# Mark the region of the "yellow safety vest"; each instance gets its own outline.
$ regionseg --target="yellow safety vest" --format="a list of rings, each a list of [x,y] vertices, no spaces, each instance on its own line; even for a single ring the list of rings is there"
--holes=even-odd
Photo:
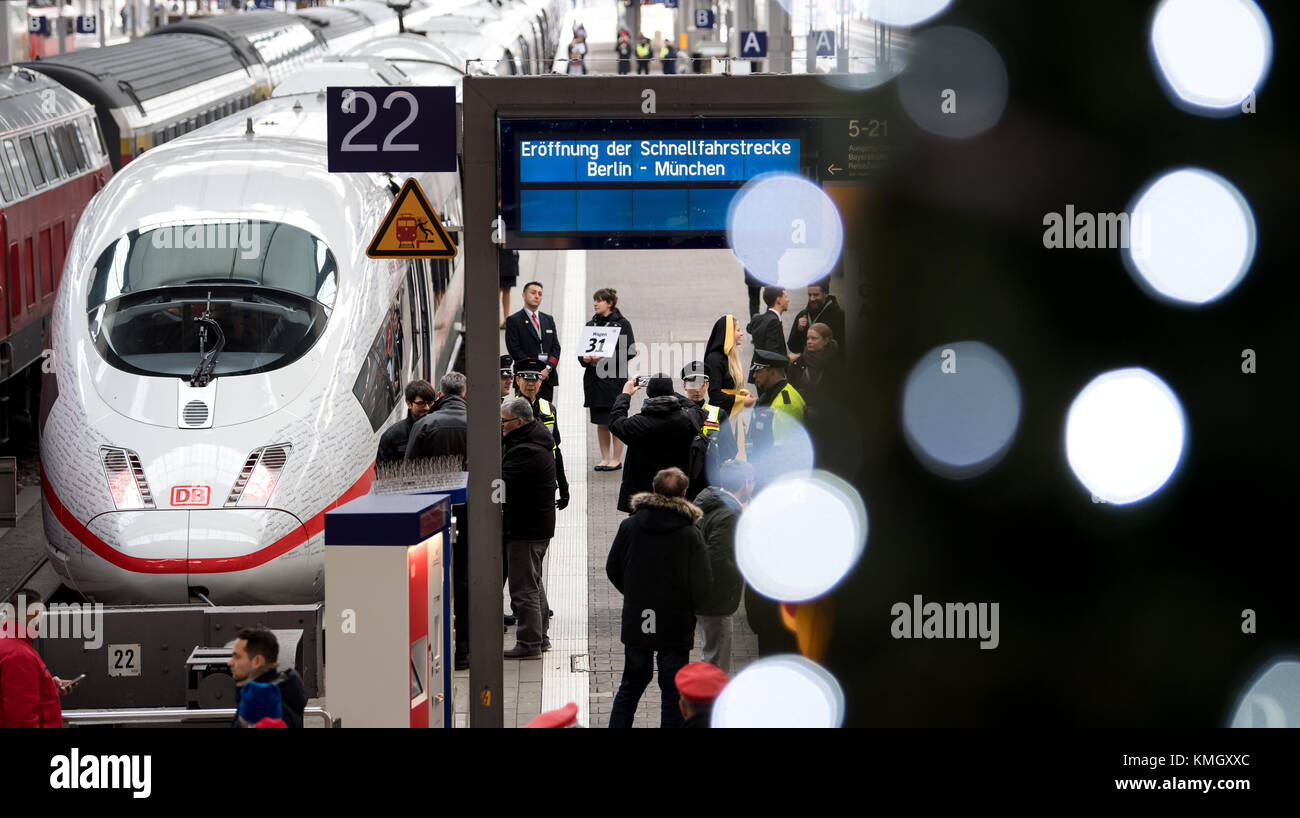
[[[700,431],[706,438],[718,431],[722,419],[720,407],[709,404],[705,405],[706,416]]]
[[[548,429],[551,433],[554,441],[554,436],[557,419],[553,405],[546,400],[539,397],[537,400],[537,417]],[[553,443],[553,456],[559,447]]]
[[[793,386],[787,383],[773,399],[771,406],[776,410],[786,414],[802,424],[805,410],[805,401]]]
[[[638,44],[636,47],[636,53],[639,58],[649,58],[651,54],[651,49],[649,45],[644,45]]]

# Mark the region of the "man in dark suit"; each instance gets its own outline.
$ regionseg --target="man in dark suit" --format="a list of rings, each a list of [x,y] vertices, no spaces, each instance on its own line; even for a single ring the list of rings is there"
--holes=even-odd
[[[553,400],[553,390],[558,384],[557,368],[561,349],[555,322],[551,315],[539,312],[543,288],[539,282],[534,281],[525,285],[523,292],[524,308],[508,317],[506,321],[506,344],[508,353],[517,362],[528,360],[542,362],[544,382],[539,393],[540,397],[549,401]]]
[[[794,356],[790,355],[787,348],[781,320],[781,316],[789,307],[789,298],[784,289],[767,285],[762,292],[762,297],[767,309],[764,313],[751,319],[746,329],[751,334],[754,350],[765,350],[793,360]],[[751,357],[751,373],[753,368],[754,357]]]

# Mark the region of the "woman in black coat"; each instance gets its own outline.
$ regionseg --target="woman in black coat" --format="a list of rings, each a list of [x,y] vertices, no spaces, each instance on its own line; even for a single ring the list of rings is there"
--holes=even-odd
[[[589,408],[591,423],[596,425],[602,462],[594,467],[594,471],[610,471],[620,469],[624,448],[623,442],[611,436],[609,429],[609,412],[629,375],[628,363],[636,354],[632,326],[616,307],[618,298],[615,288],[600,288],[593,295],[594,315],[585,326],[618,326],[620,331],[614,353],[610,356],[579,355],[579,362],[584,368],[584,406]]]

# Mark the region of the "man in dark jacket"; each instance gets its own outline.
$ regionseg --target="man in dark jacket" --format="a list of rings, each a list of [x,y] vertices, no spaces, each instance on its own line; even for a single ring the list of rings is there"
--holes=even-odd
[[[742,461],[729,461],[720,466],[719,485],[707,487],[695,498],[695,504],[704,512],[699,527],[709,558],[712,580],[708,593],[697,603],[696,612],[703,641],[702,659],[729,673],[731,669],[731,652],[733,629],[732,616],[738,608],[745,584],[735,561],[735,532],[740,513],[752,494],[754,483],[752,467]]]
[[[551,315],[539,312],[542,299],[542,285],[535,281],[526,284],[523,291],[524,308],[506,318],[505,339],[507,350],[516,362],[529,361],[541,362],[543,382],[540,393],[547,401],[553,400],[553,390],[558,384],[557,368],[561,349],[554,320]]]
[[[407,448],[406,461],[430,458],[458,458],[459,464],[453,470],[464,470],[467,456],[467,404],[465,398],[467,383],[464,374],[452,371],[442,377],[437,400],[431,411],[414,425]],[[452,509],[457,525],[452,557],[454,621],[456,634],[455,655],[455,670],[468,669],[469,629],[468,538],[468,517],[465,504],[455,504]]]
[[[628,513],[632,512],[631,498],[638,493],[649,491],[656,473],[667,468],[678,468],[684,472],[689,465],[690,444],[696,433],[695,424],[674,392],[671,378],[663,374],[652,376],[647,385],[647,398],[637,416],[628,417],[631,398],[638,388],[636,379],[628,379],[611,409],[609,426],[612,434],[628,445],[617,508]]]
[[[622,679],[612,707],[609,727],[632,727],[637,705],[654,672],[655,656],[658,652],[658,679],[661,692],[661,727],[680,727],[683,722],[675,680],[677,672],[688,663],[694,640],[695,609],[712,582],[704,543],[695,525],[703,514],[684,497],[688,478],[679,468],[667,468],[653,477],[653,493],[640,493],[632,500],[633,514],[621,523],[607,559],[606,572],[614,587],[623,594],[621,640],[625,646],[625,663]]]
[[[501,413],[503,444],[502,478],[504,482],[503,533],[507,548],[511,604],[517,618],[516,645],[504,653],[505,658],[538,659],[550,643],[546,636],[550,620],[544,614],[549,610],[542,578],[542,561],[555,529],[556,462],[552,453],[553,439],[545,427],[535,419],[529,402],[522,398],[508,398],[502,402]]]
[[[303,715],[307,702],[303,681],[297,670],[292,666],[282,672],[278,669],[279,649],[278,639],[273,632],[265,628],[243,628],[238,633],[228,665],[237,686],[241,687],[251,681],[277,685],[281,695],[281,718],[289,728],[301,728],[303,724]],[[237,714],[231,726],[239,727],[239,718]]]
[[[376,464],[404,461],[413,426],[430,411],[436,399],[436,394],[431,384],[427,381],[420,379],[409,382],[405,390],[405,398],[408,409],[407,417],[390,426],[381,436],[376,458]]]
[[[405,460],[409,461],[424,458],[457,456],[464,459],[467,454],[467,428],[466,377],[458,372],[449,372],[441,379],[436,401],[428,412],[413,425],[406,448]]]
[[[556,508],[562,510],[567,507],[570,500],[569,484],[565,473],[557,411],[553,403],[539,394],[544,383],[543,368],[539,361],[515,361],[516,383],[515,395],[529,401],[533,413],[533,417],[549,431],[553,440],[552,450],[556,466],[556,480],[560,497],[556,502]]]
[[[789,307],[789,298],[784,289],[777,287],[764,287],[763,292],[763,301],[768,306],[765,312],[751,319],[746,329],[751,334],[754,350],[766,350],[786,357],[792,361],[787,349],[782,327],[781,316]]]
[[[797,354],[803,352],[806,342],[808,329],[815,323],[825,323],[830,327],[834,338],[841,348],[845,348],[845,314],[833,295],[829,294],[829,279],[807,286],[808,306],[796,315],[794,323],[789,335],[788,347],[791,352]]]

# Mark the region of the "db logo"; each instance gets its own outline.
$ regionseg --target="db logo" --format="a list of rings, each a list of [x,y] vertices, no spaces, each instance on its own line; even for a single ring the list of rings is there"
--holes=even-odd
[[[171,488],[171,506],[205,506],[209,505],[210,490],[209,486],[176,486]]]

